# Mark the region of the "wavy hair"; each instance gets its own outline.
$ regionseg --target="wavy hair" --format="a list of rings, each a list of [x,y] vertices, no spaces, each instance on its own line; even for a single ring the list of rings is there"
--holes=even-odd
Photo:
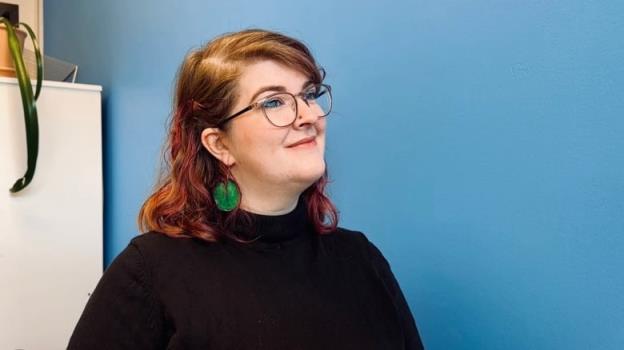
[[[152,193],[142,205],[137,219],[140,232],[155,231],[174,237],[196,237],[208,241],[217,241],[225,237],[232,238],[240,242],[246,241],[230,230],[235,223],[243,222],[253,227],[252,217],[238,207],[230,212],[222,212],[217,208],[211,193],[215,185],[229,177],[228,168],[203,147],[200,133],[206,128],[216,127],[219,122],[232,112],[237,94],[238,80],[245,66],[260,60],[273,60],[292,68],[307,76],[314,82],[321,82],[324,77],[309,49],[300,41],[280,33],[259,29],[249,29],[238,32],[226,33],[187,54],[177,73],[173,109],[168,125],[168,133],[163,152],[163,162],[157,182]],[[325,234],[335,231],[338,223],[338,213],[335,206],[325,194],[325,188],[329,181],[326,167],[324,175],[301,194],[307,205],[307,212],[317,234]],[[227,131],[232,123],[226,123],[221,129]]]

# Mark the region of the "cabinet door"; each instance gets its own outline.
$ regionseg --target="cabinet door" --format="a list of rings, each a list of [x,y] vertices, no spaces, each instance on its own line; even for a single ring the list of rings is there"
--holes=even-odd
[[[102,219],[103,202],[101,123],[101,87],[88,85],[45,82],[37,105],[39,118],[39,152],[36,171],[32,182],[20,193],[10,194],[9,187],[26,172],[26,137],[19,89],[14,79],[0,77],[0,349],[61,349],[66,347],[68,339],[92,291],[101,275],[103,267]]]

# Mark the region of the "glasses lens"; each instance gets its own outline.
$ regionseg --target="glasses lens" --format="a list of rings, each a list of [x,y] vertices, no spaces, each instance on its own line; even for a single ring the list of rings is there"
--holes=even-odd
[[[308,103],[309,107],[316,111],[319,117],[323,117],[328,115],[331,111],[332,105],[331,93],[327,86],[318,84],[310,87],[304,94],[304,98]]]
[[[287,94],[279,94],[271,97],[264,101],[262,105],[264,112],[271,123],[277,126],[285,126],[291,124],[295,118],[296,112],[295,101],[291,95]]]

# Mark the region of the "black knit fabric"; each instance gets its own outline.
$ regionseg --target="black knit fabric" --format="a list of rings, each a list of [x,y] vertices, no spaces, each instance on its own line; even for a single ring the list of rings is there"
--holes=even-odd
[[[171,238],[157,232],[149,232],[135,237],[107,268],[91,296],[69,341],[68,349],[237,349],[359,349],[424,349],[418,331],[406,301],[386,259],[373,243],[362,233],[341,228],[327,235],[317,235],[308,217],[305,203],[301,198],[295,209],[287,214],[275,216],[252,214],[258,238],[251,243],[241,243],[229,240],[217,243],[206,242],[195,238]],[[238,224],[234,229],[239,232],[250,229]]]

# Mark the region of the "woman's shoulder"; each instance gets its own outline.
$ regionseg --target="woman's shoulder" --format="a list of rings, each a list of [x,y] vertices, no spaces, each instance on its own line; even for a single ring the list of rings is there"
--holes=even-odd
[[[135,246],[137,248],[141,251],[158,251],[166,249],[168,250],[172,248],[172,246],[181,245],[185,244],[185,241],[189,239],[185,237],[172,237],[160,232],[154,231],[148,231],[150,232],[141,233],[135,236],[129,241],[129,245]]]
[[[335,231],[331,234],[337,239],[349,241],[355,241],[364,242],[368,240],[366,236],[362,231],[351,229],[346,228],[338,226]]]
[[[369,235],[363,231],[341,227],[337,227],[334,233],[338,239],[340,239],[352,241],[356,241],[362,244],[367,244],[371,243],[369,239]]]
[[[181,259],[196,251],[200,250],[204,253],[207,251],[219,249],[218,245],[213,242],[204,241],[198,238],[186,236],[173,237],[161,232],[155,231],[150,231],[136,235],[130,241],[127,246],[132,246],[138,250],[143,256],[147,260],[157,259],[161,260],[166,259]]]
[[[130,244],[135,244],[141,246],[157,246],[174,242],[178,242],[178,240],[189,239],[185,237],[173,237],[161,232],[155,231],[147,231],[149,232],[140,233],[135,236],[130,240]]]
[[[199,238],[187,235],[173,236],[157,231],[148,231],[137,235],[132,238],[129,243],[142,247],[156,249],[163,247],[169,248],[172,245],[182,245],[180,246],[202,243],[208,245],[216,243],[203,240]]]
[[[368,235],[363,232],[363,231],[341,227],[337,227],[335,231],[330,234],[323,235],[325,241],[334,245],[343,253],[350,252],[363,254],[370,258],[371,252],[374,253],[376,249],[375,245],[370,241]]]

